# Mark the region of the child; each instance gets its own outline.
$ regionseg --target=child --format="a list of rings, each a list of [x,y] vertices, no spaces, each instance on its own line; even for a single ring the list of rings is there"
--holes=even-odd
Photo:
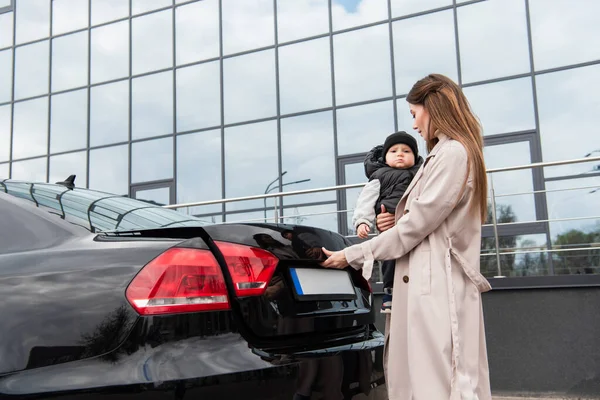
[[[382,205],[387,212],[394,213],[398,204],[423,161],[418,155],[417,141],[403,130],[387,137],[383,146],[377,146],[368,153],[364,162],[366,176],[370,179],[359,195],[353,217],[353,224],[359,238],[367,238],[372,229],[376,215],[382,212]],[[382,313],[391,313],[392,295],[395,267],[395,260],[383,261],[382,267],[384,290],[383,302],[381,310]],[[370,278],[372,271],[362,271],[366,279]]]

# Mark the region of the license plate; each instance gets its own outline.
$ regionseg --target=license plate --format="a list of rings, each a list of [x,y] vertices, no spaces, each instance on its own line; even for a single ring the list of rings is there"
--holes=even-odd
[[[343,270],[329,269],[297,268],[290,268],[290,273],[297,297],[301,300],[316,300],[320,299],[341,300],[350,300],[355,298],[355,290],[348,272]]]

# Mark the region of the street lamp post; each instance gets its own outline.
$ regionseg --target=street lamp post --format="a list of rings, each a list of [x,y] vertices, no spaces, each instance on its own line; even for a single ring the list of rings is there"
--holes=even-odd
[[[264,194],[268,194],[268,193],[271,189],[271,185],[281,180],[283,176],[287,173],[287,171],[283,171],[278,177],[268,184],[265,190]],[[265,223],[267,218],[266,213],[266,198],[262,200],[264,200],[264,215]]]
[[[285,183],[281,184],[281,187],[296,184],[307,182],[311,180],[309,177],[308,179],[304,179]],[[274,190],[278,188],[277,186],[270,188],[271,184],[279,180],[279,178],[269,184],[266,189],[264,194],[267,194]],[[264,218],[266,223],[267,217],[267,212],[266,214],[267,207],[266,202],[266,198],[263,199],[264,203]],[[275,211],[277,208],[277,198],[275,198]],[[284,174],[288,172],[286,171],[282,173],[280,177],[284,175]],[[277,223],[277,216],[275,216],[275,219]]]

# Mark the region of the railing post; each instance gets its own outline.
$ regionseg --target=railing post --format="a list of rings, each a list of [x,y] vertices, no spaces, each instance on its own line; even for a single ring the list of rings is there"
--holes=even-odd
[[[495,192],[493,182],[493,174],[490,174],[491,201],[492,211],[492,219],[495,241],[496,256],[497,268],[497,275],[494,277],[497,278],[506,277],[502,275],[501,268],[499,252],[499,240],[497,222],[496,207],[495,196]]]
[[[278,203],[279,198],[280,197],[274,197],[274,221],[275,223],[279,223]]]

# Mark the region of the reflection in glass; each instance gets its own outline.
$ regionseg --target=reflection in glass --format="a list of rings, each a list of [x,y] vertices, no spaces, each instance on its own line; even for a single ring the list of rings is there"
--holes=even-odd
[[[523,73],[530,71],[527,27],[526,23],[525,4],[522,0],[490,0],[458,8],[458,25],[462,76],[464,82],[472,82]],[[508,25],[506,21],[512,21]]]
[[[535,119],[533,105],[533,95],[530,77],[464,88],[465,93],[473,110],[482,123],[484,135],[489,135],[535,129]]]
[[[177,137],[177,203],[214,200],[222,197],[221,143],[221,130],[217,129],[198,133],[182,135]],[[223,207],[219,204],[207,206],[182,209],[180,211],[193,214],[202,214],[216,212],[220,212]]]
[[[12,162],[12,168],[11,179],[35,182],[40,182],[44,183],[47,182],[46,177],[47,161],[47,157],[21,161]]]
[[[313,0],[309,2],[303,2],[295,0],[277,0],[277,17],[278,41],[281,43],[326,33],[329,31],[329,13],[327,0]]]
[[[13,136],[13,159],[17,159],[37,156],[47,154],[47,143],[48,137],[47,133],[48,125],[48,97],[13,104],[14,105]]]
[[[595,65],[559,72],[540,75],[536,77],[541,144],[544,161],[554,161],[581,158],[591,153],[596,156],[600,155],[600,136],[597,131],[600,124],[599,106],[600,102],[600,92],[589,89],[600,87],[600,65]],[[592,172],[597,164],[584,163],[545,168],[545,177],[579,174]],[[577,140],[573,140],[571,134],[576,134]]]
[[[51,103],[50,147],[51,153],[61,152],[83,148],[87,147],[87,89],[51,96]]]
[[[330,49],[329,38],[323,38],[286,46],[279,48],[280,93],[281,113],[285,114],[331,106],[331,82]]]
[[[314,227],[329,230],[334,232],[338,232],[338,217],[336,204],[328,204],[324,205],[283,208],[283,222],[287,224],[291,224]],[[272,214],[267,216],[272,218]]]
[[[549,274],[548,263],[548,253],[542,250],[547,249],[547,239],[545,234],[527,234],[529,235],[509,236],[499,236],[500,266],[502,275],[507,277],[524,276],[541,276]],[[481,256],[481,271],[484,276],[491,277],[498,275],[498,269],[496,255],[496,246],[494,237],[487,237],[482,239]]]
[[[596,39],[600,37],[600,25],[598,21],[599,12],[598,3],[593,0],[582,1],[554,0],[529,0],[534,60],[535,70],[541,70],[600,59],[600,47]]]
[[[178,69],[176,78],[177,86],[177,130],[180,132],[220,125],[221,117],[220,82],[220,66],[218,61]]]
[[[121,22],[92,29],[91,46],[91,82],[95,83],[128,76],[129,72],[129,30],[128,21]]]
[[[173,66],[172,43],[172,10],[167,10],[132,19],[132,66],[133,74],[139,74]]]
[[[53,39],[52,46],[52,91],[54,92],[87,85],[88,75],[87,77],[88,70],[87,66],[88,60],[88,31],[78,33]]]
[[[10,133],[11,111],[11,105],[6,105],[4,106],[0,106],[0,162],[8,161],[10,157]]]
[[[445,75],[458,82],[453,12],[449,10],[394,22],[393,25],[396,90],[397,94],[407,94],[417,81],[433,71]]]
[[[53,21],[52,25],[53,35],[55,35],[88,27],[88,1],[74,0],[52,0],[52,17]]]
[[[247,50],[274,45],[274,19],[273,0],[255,0],[251,2],[240,2],[226,1],[222,2],[223,30],[223,44],[224,54],[230,54]]]
[[[129,15],[129,0],[91,0],[91,17],[92,25],[96,25],[102,23],[126,17]]]
[[[11,101],[12,95],[12,77],[13,79],[12,70],[13,59],[12,54],[12,50],[7,50],[3,51],[0,51],[0,103],[8,102]]]
[[[16,44],[20,44],[42,38],[49,37],[50,31],[50,1],[46,0],[18,0],[18,11],[16,14]]]
[[[360,0],[356,1],[338,0],[332,0],[332,14],[333,30],[336,31],[375,22],[386,20],[388,19],[388,12],[387,1],[373,0]]]
[[[496,197],[496,214],[499,222],[536,221],[534,198],[534,194],[512,195],[514,193],[531,193],[533,189],[533,179],[531,170],[512,171],[488,174],[488,182],[492,179]],[[487,169],[521,165],[531,164],[529,142],[518,142],[506,144],[489,146],[484,147],[484,156]],[[486,223],[491,223],[492,219],[491,207],[488,207],[488,217]],[[491,188],[491,183],[488,183],[488,188]]]
[[[176,8],[176,64],[179,65],[220,56],[219,55],[219,4],[218,0],[205,0]]]
[[[8,13],[0,14],[0,48],[4,48],[7,47],[12,46],[13,42],[13,12]]]
[[[153,10],[160,8],[169,6],[172,4],[172,0],[132,0],[132,13],[133,15]]]
[[[76,175],[75,186],[81,188],[87,188],[87,154],[85,150],[80,152],[64,154],[50,157],[49,183],[61,182],[71,175]]]
[[[281,119],[281,126],[282,170],[287,172],[282,181],[284,184],[307,179],[311,181],[283,186],[283,191],[289,191],[305,189],[326,187],[335,185],[335,164],[333,130],[333,117],[331,111]],[[335,200],[335,192],[331,191],[305,195],[287,196],[283,198],[284,204],[292,204],[330,200]]]
[[[337,126],[338,154],[343,155],[343,154],[366,153],[374,146],[382,144],[387,136],[394,132],[393,105],[392,101],[386,101],[365,105],[339,109],[337,113]]]
[[[5,179],[9,179],[9,164],[7,163],[3,163],[5,164],[0,164],[0,180]]]
[[[424,11],[452,5],[452,0],[391,0],[392,17],[395,17],[407,15]]]
[[[173,86],[172,71],[140,77],[132,80],[132,135],[133,139],[155,136],[172,133],[173,131]]]
[[[92,87],[90,97],[90,146],[97,146],[125,141],[128,139],[129,99],[129,81],[122,81],[110,84]]]
[[[170,204],[170,187],[160,187],[160,188],[137,190],[135,193],[135,199],[148,202],[152,204],[165,205]]]
[[[129,193],[128,175],[129,155],[127,144],[118,146],[91,150],[89,164],[89,188],[94,190],[107,192],[120,195],[125,195]]]
[[[20,99],[43,94],[48,92],[49,49],[49,41],[44,41],[38,43],[16,48],[15,53],[15,99]]]
[[[275,71],[274,50],[268,50],[227,59],[223,60],[224,76],[224,89],[225,123],[231,123],[274,116],[276,112]]]
[[[169,136],[168,138],[132,143],[132,183],[146,182],[173,178],[173,139]]]
[[[270,182],[278,178],[277,145],[277,129],[276,120],[258,123],[238,126],[225,129],[225,198],[237,197],[264,193]],[[227,210],[237,210],[242,208],[263,207],[263,200],[252,200],[243,204],[236,202],[226,204]]]
[[[336,96],[337,104],[345,104],[388,96],[392,95],[390,51],[388,25],[382,25],[350,32],[334,36],[334,53]],[[357,84],[360,82],[368,82],[368,84]]]

